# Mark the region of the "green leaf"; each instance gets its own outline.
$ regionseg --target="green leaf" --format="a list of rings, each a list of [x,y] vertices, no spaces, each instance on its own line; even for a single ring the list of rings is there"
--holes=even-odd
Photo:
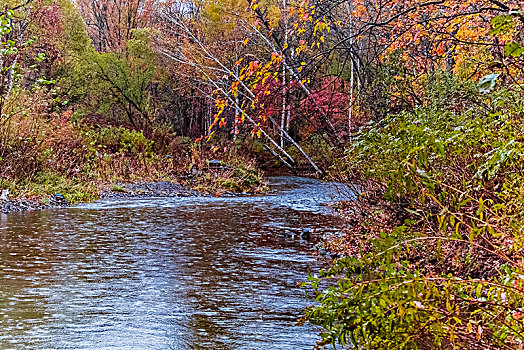
[[[507,57],[511,57],[516,58],[521,57],[524,52],[524,47],[519,44],[515,42],[512,42],[505,45],[504,52]]]
[[[509,31],[513,28],[515,24],[512,16],[508,15],[500,15],[498,16],[493,18],[491,22],[491,28],[489,32],[490,35],[494,35],[507,33]]]
[[[476,298],[479,299],[482,295],[482,284],[479,283],[476,288]]]

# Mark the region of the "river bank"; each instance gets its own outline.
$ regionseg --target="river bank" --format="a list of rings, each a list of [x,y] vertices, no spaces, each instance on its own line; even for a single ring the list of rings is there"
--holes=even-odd
[[[263,179],[263,171],[256,167],[253,162],[243,161],[238,157],[227,162],[216,160],[204,160],[178,168],[163,166],[157,163],[158,169],[152,170],[147,174],[136,170],[124,177],[118,176],[108,181],[107,176],[81,177],[74,177],[53,173],[41,172],[29,179],[11,180],[0,177],[0,212],[4,213],[19,212],[63,207],[83,203],[93,202],[100,199],[116,198],[177,197],[224,196],[230,197],[244,195],[265,193],[266,189]],[[117,168],[114,174],[120,174]]]
[[[99,186],[99,195],[94,199],[129,198],[194,197],[217,196],[229,197],[247,195],[248,193],[244,192],[220,191],[215,194],[209,193],[208,189],[204,187],[196,187],[201,190],[196,190],[188,186],[176,182],[166,181],[154,181],[120,182],[112,183],[104,183]],[[4,214],[15,212],[22,212],[32,210],[38,210],[67,207],[78,203],[71,203],[60,193],[52,195],[44,196],[37,198],[14,198],[0,199],[0,212]]]

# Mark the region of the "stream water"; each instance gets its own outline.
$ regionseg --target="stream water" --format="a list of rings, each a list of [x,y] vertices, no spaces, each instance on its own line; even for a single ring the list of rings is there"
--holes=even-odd
[[[306,306],[312,303],[296,285],[307,277],[308,271],[317,272],[319,264],[313,255],[313,244],[297,238],[285,237],[284,229],[301,230],[305,228],[335,231],[340,224],[324,204],[338,197],[347,198],[348,194],[337,185],[299,178],[281,177],[269,179],[274,192],[267,196],[224,198],[165,198],[109,200],[67,209],[38,211],[0,216],[0,349],[310,349],[316,344],[318,329],[310,325],[296,327],[295,322]]]

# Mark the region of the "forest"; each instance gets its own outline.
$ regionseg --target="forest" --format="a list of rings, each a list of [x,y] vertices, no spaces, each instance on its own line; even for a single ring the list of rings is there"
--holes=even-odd
[[[322,241],[323,248],[340,257],[319,274],[311,274],[303,285],[312,303],[298,323],[322,326],[318,348],[331,345],[367,349],[524,349],[524,5],[517,0],[12,0],[3,0],[0,19],[0,187],[15,197],[45,202],[48,195],[62,193],[71,204],[97,200],[102,185],[118,181],[163,180],[185,183],[192,173],[203,175],[189,183],[198,190],[213,194],[262,191],[263,173],[308,175],[352,185],[357,197],[334,205],[346,222],[343,236]],[[229,166],[220,176],[206,176],[201,173],[215,159]]]

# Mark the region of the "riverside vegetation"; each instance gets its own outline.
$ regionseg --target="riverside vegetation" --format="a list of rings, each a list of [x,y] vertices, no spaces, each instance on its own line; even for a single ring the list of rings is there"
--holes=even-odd
[[[135,97],[142,102],[153,83],[152,67],[145,65],[154,53],[146,40],[150,37],[137,31],[126,43],[125,53],[101,53],[93,50],[84,21],[72,3],[55,1],[21,4],[4,4],[7,9],[0,18],[0,33],[2,40],[0,83],[0,110],[2,114],[0,122],[0,186],[15,198],[25,198],[46,204],[49,195],[62,194],[69,203],[91,201],[97,198],[107,183],[125,182],[141,180],[151,181],[170,180],[182,183],[208,193],[217,194],[226,191],[254,191],[262,189],[261,172],[254,167],[254,159],[237,145],[218,141],[214,144],[197,143],[186,128],[177,133],[174,126],[160,120],[153,121],[144,115],[140,121],[135,121],[135,114],[150,113],[138,106],[132,107]],[[217,158],[229,166],[209,172],[209,161]],[[128,106],[137,110],[123,111]],[[125,54],[129,61],[121,57]]]
[[[255,190],[260,186],[261,168],[299,173],[304,171],[353,184],[358,199],[337,204],[337,209],[348,221],[343,235],[323,242],[324,247],[342,257],[326,270],[310,276],[303,286],[317,299],[300,320],[322,326],[318,348],[326,346],[371,349],[522,349],[524,345],[524,179],[523,175],[524,147],[524,10],[520,1],[496,0],[381,1],[377,0],[222,0],[218,1],[82,0],[76,2],[36,0],[26,2],[4,1],[0,27],[2,49],[0,53],[0,186],[19,197],[40,197],[61,192],[71,203],[96,199],[103,183],[113,183],[114,192],[124,189],[115,182],[172,180],[212,193]],[[224,162],[219,171],[209,172],[213,158]]]

